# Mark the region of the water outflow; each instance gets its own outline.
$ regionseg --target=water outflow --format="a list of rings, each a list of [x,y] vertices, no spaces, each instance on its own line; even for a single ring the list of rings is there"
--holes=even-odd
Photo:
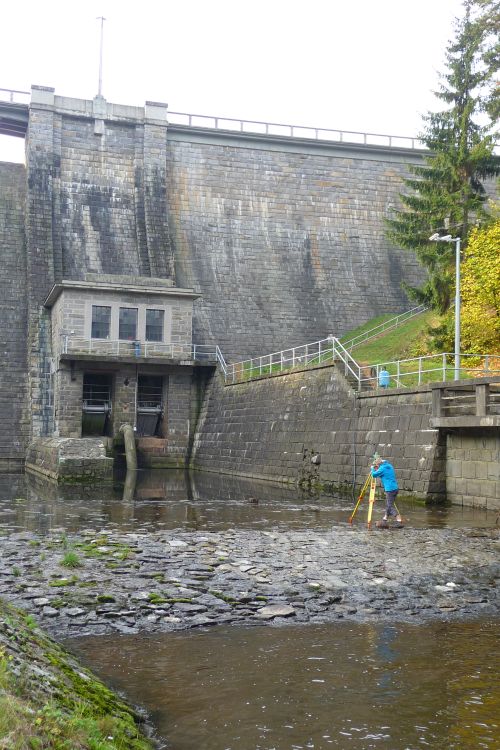
[[[124,443],[126,460],[127,470],[133,472],[137,471],[137,458],[134,429],[131,424],[126,423],[120,427],[120,431],[124,436]]]

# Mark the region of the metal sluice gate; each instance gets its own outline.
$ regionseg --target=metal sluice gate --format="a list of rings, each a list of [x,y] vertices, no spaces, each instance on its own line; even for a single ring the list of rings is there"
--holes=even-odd
[[[153,436],[157,435],[161,419],[163,415],[163,378],[160,376],[155,376],[144,375],[138,377],[137,394],[137,418],[136,431],[138,436]]]
[[[82,421],[82,435],[106,435],[108,430],[112,408],[112,379],[110,375],[90,374],[85,374],[83,384]]]

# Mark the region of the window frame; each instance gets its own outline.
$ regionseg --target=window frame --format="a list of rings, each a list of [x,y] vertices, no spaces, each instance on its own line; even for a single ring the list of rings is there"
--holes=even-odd
[[[120,305],[118,308],[118,340],[128,342],[133,341],[140,340],[139,335],[139,306],[126,306]],[[121,334],[121,328],[122,324],[121,315],[122,311],[126,311],[128,312],[135,311],[135,317],[134,336],[122,337]],[[124,325],[131,325],[128,323],[124,323]]]
[[[155,307],[147,307],[146,305],[145,312],[144,341],[147,343],[164,343],[165,333],[165,308]],[[148,312],[161,313],[161,325],[160,338],[153,338],[155,339],[148,338]]]
[[[111,336],[112,316],[112,309],[113,309],[111,305],[97,304],[92,303],[91,307],[90,328],[90,338],[93,340],[102,340],[100,341],[110,340]],[[96,308],[108,310],[107,329],[107,336],[98,336],[94,335],[93,329],[94,325],[94,309],[98,309]]]

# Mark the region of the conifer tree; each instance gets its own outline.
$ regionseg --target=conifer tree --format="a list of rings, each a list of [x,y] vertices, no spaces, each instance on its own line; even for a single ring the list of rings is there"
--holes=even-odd
[[[494,113],[495,100],[491,87],[498,65],[498,43],[494,35],[495,17],[498,22],[500,4],[499,0],[463,0],[464,14],[455,24],[455,36],[446,50],[446,71],[441,77],[440,90],[435,94],[446,106],[440,111],[425,116],[425,129],[421,139],[429,150],[423,164],[410,167],[411,177],[405,180],[406,192],[401,197],[403,207],[388,220],[388,237],[404,249],[413,250],[428,272],[427,280],[421,289],[408,288],[410,296],[442,312],[448,308],[453,294],[454,278],[454,243],[429,243],[429,238],[434,232],[444,230],[462,238],[464,248],[471,223],[482,223],[487,217],[487,196],[483,183],[484,179],[500,173],[500,159],[495,152],[496,135],[492,130],[492,121],[484,112]]]

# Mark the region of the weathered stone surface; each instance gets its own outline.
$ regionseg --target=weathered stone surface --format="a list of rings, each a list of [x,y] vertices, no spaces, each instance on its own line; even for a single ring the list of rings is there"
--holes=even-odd
[[[250,530],[207,533],[201,542],[196,534],[183,530],[128,535],[106,531],[99,532],[94,543],[101,553],[79,548],[83,565],[71,576],[56,576],[64,545],[92,544],[87,536],[73,536],[67,540],[56,534],[47,537],[18,534],[3,537],[0,564],[0,594],[34,614],[47,629],[61,634],[83,630],[88,633],[152,631],[199,627],[209,624],[271,622],[289,618],[298,622],[327,622],[346,617],[358,621],[402,620],[423,621],[431,618],[493,616],[498,614],[500,567],[498,560],[499,530],[493,529],[478,533],[465,529],[405,529],[391,536],[361,529],[339,526],[327,531],[314,529],[265,532]],[[116,575],[115,549],[126,546],[129,556],[120,562],[120,575]],[[190,575],[197,570],[204,570],[203,580],[193,582]],[[228,562],[218,567],[215,563],[222,548]],[[264,560],[268,575],[263,582],[259,573]],[[170,548],[169,541],[182,540],[186,546]],[[239,568],[242,564],[252,566],[243,574]]]
[[[295,615],[296,613],[295,609],[289,605],[270,605],[262,608],[257,611],[255,615],[257,618],[266,620],[268,619],[272,619],[276,617],[289,617]]]

